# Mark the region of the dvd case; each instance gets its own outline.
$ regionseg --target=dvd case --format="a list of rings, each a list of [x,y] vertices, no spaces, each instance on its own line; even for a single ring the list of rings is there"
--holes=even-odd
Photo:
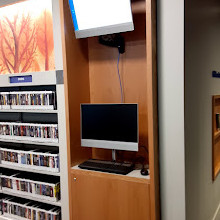
[[[59,177],[50,176],[52,177],[48,178],[47,176],[43,175],[36,175],[29,173],[20,173],[16,171],[10,171],[6,169],[1,169],[0,174],[1,185],[0,185],[2,192],[6,194],[9,193],[14,193],[18,195],[22,195],[40,199],[50,202],[58,202],[60,199],[60,182]]]
[[[24,123],[0,122],[0,138],[5,139],[21,140],[37,142],[35,141],[44,142],[58,143],[58,125],[56,124],[40,124]]]
[[[42,220],[61,220],[61,210],[59,207],[55,207],[50,205],[42,204],[44,203],[34,202],[29,200],[18,198],[9,197],[6,196],[1,199],[0,203],[1,203],[0,207],[2,207],[2,215],[9,218],[14,219],[21,219]]]
[[[0,95],[0,105],[1,107],[0,106],[1,109],[6,110],[10,109],[10,92],[1,92]]]
[[[1,92],[0,95],[0,109],[7,109],[26,110],[55,110],[56,108],[56,96],[55,91],[17,91],[13,92]]]
[[[39,149],[32,150],[26,149],[13,149],[3,148],[4,147],[0,148],[1,158],[1,164],[8,165],[16,166],[38,170],[53,172],[60,172],[60,164],[59,153],[56,151],[51,151]]]

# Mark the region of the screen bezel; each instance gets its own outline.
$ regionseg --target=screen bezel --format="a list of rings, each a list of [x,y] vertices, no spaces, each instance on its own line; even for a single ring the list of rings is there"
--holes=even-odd
[[[88,29],[79,29],[78,23],[77,20],[76,12],[73,0],[68,0],[71,13],[71,15],[75,32],[75,35],[76,39],[85,38],[103,35],[118,33],[133,31],[134,31],[134,26],[133,15],[131,6],[131,2],[130,1],[131,17],[131,21],[129,21],[125,23],[120,23],[106,26],[90,28]]]
[[[101,104],[95,104],[85,103],[80,105],[80,131],[81,143],[81,147],[89,147],[105,149],[117,150],[130,151],[138,151],[139,141],[139,107],[137,103],[125,103]],[[137,105],[137,142],[131,142],[113,141],[103,140],[87,139],[83,139],[82,136],[82,106],[85,105],[103,105]]]

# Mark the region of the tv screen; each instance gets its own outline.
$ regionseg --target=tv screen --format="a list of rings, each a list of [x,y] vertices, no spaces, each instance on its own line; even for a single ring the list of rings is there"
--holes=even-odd
[[[81,104],[81,145],[85,147],[91,147],[113,149],[121,150],[138,151],[138,104]]]
[[[130,31],[134,30],[133,19],[131,9],[131,4],[130,0],[69,0],[70,9],[71,11],[74,25],[76,38],[83,38],[87,37],[103,35],[115,33]]]

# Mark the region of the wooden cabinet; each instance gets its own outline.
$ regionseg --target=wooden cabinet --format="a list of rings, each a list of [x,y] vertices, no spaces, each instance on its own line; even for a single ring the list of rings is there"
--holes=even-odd
[[[135,178],[124,177],[120,177],[118,175],[106,174],[96,172],[76,170],[71,170],[71,191],[72,205],[73,219],[76,220],[144,220],[150,220],[150,203],[149,205],[150,198],[149,185],[147,181],[148,180]]]
[[[75,35],[68,0],[60,0],[62,35],[62,42],[64,58],[64,76],[66,109],[68,170],[70,200],[70,220],[150,220],[160,220],[159,189],[159,167],[158,158],[157,93],[156,48],[156,0],[132,0],[133,16],[135,30],[131,32],[121,33],[125,41],[125,52],[121,57],[118,65],[120,72],[124,94],[124,103],[137,103],[139,107],[139,148],[138,152],[130,152],[122,151],[118,152],[117,159],[120,161],[135,162],[141,157],[144,161],[145,165],[149,165],[150,175],[148,181],[143,181],[143,177],[138,178],[107,174],[81,170],[75,170],[73,167],[89,159],[111,160],[112,152],[106,149],[86,148],[81,147],[80,108],[80,104],[85,103],[119,103],[121,99],[121,92],[119,83],[117,70],[118,52],[117,48],[113,48],[100,45],[97,37],[85,39],[75,39]]]

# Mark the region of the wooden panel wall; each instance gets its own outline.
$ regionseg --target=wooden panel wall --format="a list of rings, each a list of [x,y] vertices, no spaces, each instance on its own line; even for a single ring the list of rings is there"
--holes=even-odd
[[[213,141],[213,176],[213,180],[215,180],[220,172],[220,131],[218,128],[217,130],[216,115],[218,112],[220,115],[220,96],[213,96],[213,107],[212,105],[213,111],[212,119],[213,123],[212,133]]]
[[[146,27],[147,27],[146,31],[147,35],[146,39],[147,43],[146,42],[147,56],[147,81],[148,85],[147,88],[148,118],[148,126],[149,128],[148,133],[149,155],[149,165],[151,174],[150,175],[150,188],[151,210],[151,220],[160,220],[160,205],[159,184],[160,186],[159,179],[159,160],[158,137],[158,123],[157,100],[157,36],[156,29],[157,25],[156,6],[156,0],[146,0]]]
[[[147,109],[147,77],[146,54],[146,18],[144,13],[135,15],[134,16],[135,31],[124,33],[123,35],[125,39],[126,45],[125,53],[120,56],[120,61],[119,66],[124,92],[125,103],[139,103],[139,136],[140,146],[142,145],[148,147]],[[91,103],[121,103],[121,98],[120,87],[117,70],[118,49],[107,47],[98,43],[98,38],[89,38],[89,61],[90,83],[90,97]],[[93,151],[93,156],[96,158],[111,158],[111,151],[98,149]],[[125,157],[130,159],[135,157],[134,153],[127,153]],[[146,153],[144,150],[140,150],[142,154],[146,157]]]
[[[70,11],[68,1],[64,0],[60,2],[62,2],[64,9],[64,17],[63,23],[65,32],[63,36],[64,60],[64,73],[65,95],[67,107],[67,121],[68,131],[67,135],[68,139],[68,146],[70,158],[69,159],[70,162],[69,165],[72,166],[85,160],[89,158],[90,153],[90,149],[83,148],[81,147],[80,128],[80,104],[85,102],[90,103],[90,92],[88,56],[88,44],[86,39],[76,40]]]

